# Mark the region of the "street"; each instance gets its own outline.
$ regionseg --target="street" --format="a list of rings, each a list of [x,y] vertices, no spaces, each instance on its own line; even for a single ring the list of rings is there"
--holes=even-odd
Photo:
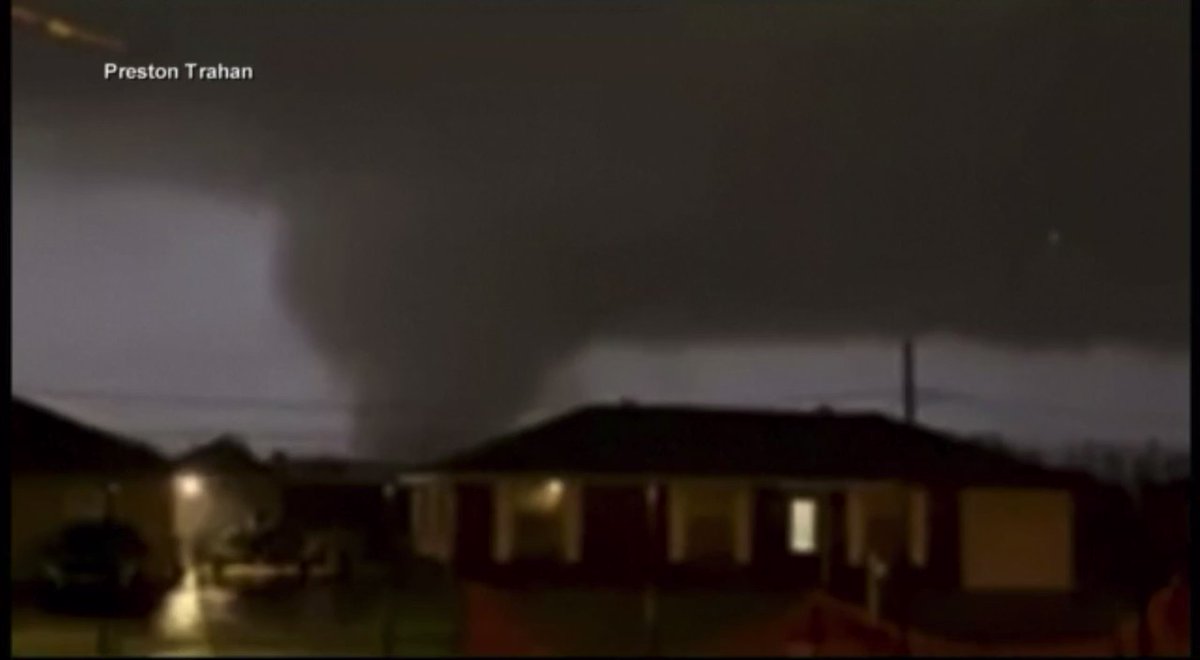
[[[341,655],[378,656],[384,653],[388,594],[380,583],[366,580],[352,584],[322,584],[237,590],[200,584],[191,575],[165,597],[150,616],[133,619],[103,619],[52,614],[27,606],[13,605],[11,654],[21,656],[108,655],[172,656],[267,655]],[[448,655],[453,649],[455,619],[449,593],[394,592],[391,652],[397,655]]]

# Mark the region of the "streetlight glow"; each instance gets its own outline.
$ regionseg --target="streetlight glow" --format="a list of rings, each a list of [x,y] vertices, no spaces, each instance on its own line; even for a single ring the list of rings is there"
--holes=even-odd
[[[31,29],[39,30],[51,38],[63,41],[71,41],[114,52],[124,52],[127,48],[122,40],[97,32],[83,28],[69,21],[59,18],[45,15],[26,7],[13,5],[11,9],[11,16],[14,22]]]
[[[176,488],[179,494],[185,498],[191,499],[202,495],[204,491],[204,484],[202,478],[196,474],[186,473],[176,477]]]

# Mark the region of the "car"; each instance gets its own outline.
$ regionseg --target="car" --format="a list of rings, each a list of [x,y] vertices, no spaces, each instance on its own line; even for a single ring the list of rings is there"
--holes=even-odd
[[[118,521],[103,520],[74,523],[58,532],[43,549],[41,565],[41,585],[43,593],[51,602],[84,605],[116,606],[127,602],[147,586],[146,567],[150,548],[135,528]]]
[[[226,583],[241,576],[251,577],[255,582],[264,579],[272,580],[283,577],[306,579],[320,559],[307,535],[290,526],[275,524],[260,526],[237,526],[226,530],[206,550],[203,563],[208,566],[210,575],[217,583]]]

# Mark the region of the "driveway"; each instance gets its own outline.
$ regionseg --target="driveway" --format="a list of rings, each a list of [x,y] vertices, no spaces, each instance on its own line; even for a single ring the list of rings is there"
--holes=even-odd
[[[233,589],[200,584],[191,577],[166,596],[150,616],[130,619],[107,619],[50,614],[30,607],[13,606],[11,649],[14,656],[130,655],[147,656],[266,655],[382,655],[389,644],[392,655],[449,655],[455,646],[456,612],[450,590],[388,590],[383,580],[364,580],[351,584],[324,584]]]

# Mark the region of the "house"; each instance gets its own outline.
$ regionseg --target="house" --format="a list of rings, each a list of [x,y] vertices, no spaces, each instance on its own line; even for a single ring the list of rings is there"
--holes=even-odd
[[[1142,550],[1146,556],[1145,564],[1152,569],[1142,578],[1142,587],[1147,590],[1157,590],[1172,577],[1186,571],[1190,557],[1190,534],[1191,508],[1194,498],[1189,475],[1159,483],[1146,484],[1138,495],[1139,514],[1146,532]]]
[[[596,580],[605,583],[741,583],[780,588],[819,587],[872,604],[912,603],[916,593],[1037,594],[1071,596],[1083,576],[1077,514],[1088,507],[1095,482],[1079,473],[1054,470],[926,428],[899,423],[878,415],[809,414],[704,408],[609,405],[582,408],[410,473],[415,551],[472,578],[491,581]]]
[[[192,559],[199,559],[228,530],[254,523],[278,525],[302,536],[305,551],[322,547],[340,560],[354,563],[389,558],[400,543],[392,532],[407,525],[406,492],[396,487],[396,467],[381,463],[330,458],[290,458],[278,452],[268,461],[259,460],[241,439],[227,434],[180,457],[176,462],[176,516],[179,534]]]
[[[11,404],[10,443],[12,512],[11,525],[11,578],[16,585],[30,582],[38,577],[40,551],[45,543],[64,528],[76,522],[112,516],[136,529],[149,547],[148,576],[166,585],[179,575],[171,505],[171,471],[167,460],[146,446],[129,439],[85,425],[42,406],[14,397]]]
[[[191,561],[222,534],[233,528],[251,523],[277,520],[282,514],[282,492],[270,467],[256,458],[243,441],[235,436],[226,434],[177,458],[175,462],[176,477],[174,502],[177,533],[183,544],[186,557]]]
[[[284,515],[289,523],[316,535],[337,552],[347,555],[344,559],[358,562],[385,559],[405,542],[395,533],[408,528],[407,492],[396,484],[397,467],[386,463],[325,457],[317,458],[288,458],[278,455],[271,465],[281,489]]]

